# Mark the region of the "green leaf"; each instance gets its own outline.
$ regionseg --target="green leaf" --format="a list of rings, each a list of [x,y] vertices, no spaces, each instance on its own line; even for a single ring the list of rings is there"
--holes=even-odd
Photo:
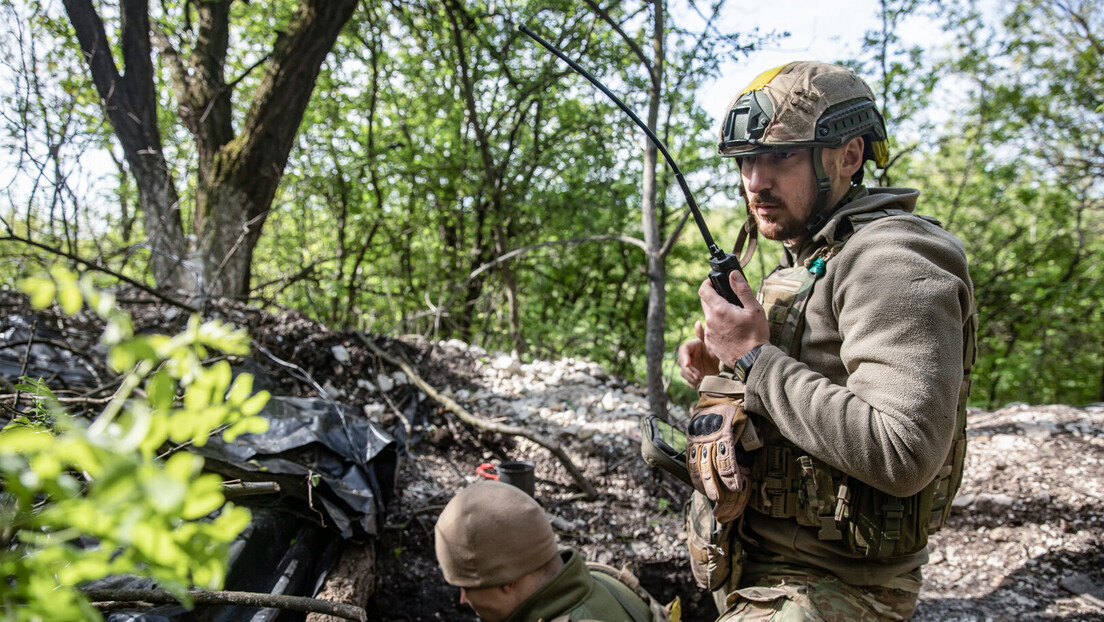
[[[77,313],[81,308],[83,304],[83,296],[81,295],[76,276],[70,271],[66,269],[59,264],[54,264],[50,270],[51,274],[54,278],[58,288],[57,293],[58,302],[64,313],[71,315]]]
[[[21,285],[21,289],[29,294],[31,305],[37,309],[43,309],[49,306],[53,303],[56,290],[56,286],[53,280],[39,277],[32,277],[24,280]]]

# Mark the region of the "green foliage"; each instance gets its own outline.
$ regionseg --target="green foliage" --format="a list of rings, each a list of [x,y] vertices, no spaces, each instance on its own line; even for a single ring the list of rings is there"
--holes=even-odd
[[[948,27],[955,32],[959,48],[949,60],[958,107],[933,148],[902,163],[913,183],[925,191],[921,206],[963,240],[970,256],[981,327],[972,403],[992,407],[1012,401],[1083,403],[1104,399],[1104,353],[1104,313],[1099,304],[1104,278],[1098,268],[1104,258],[1104,194],[1098,181],[1104,165],[1099,146],[1104,138],[1104,119],[1097,107],[1104,97],[1103,50],[1093,38],[1104,25],[1104,12],[1098,3],[1013,3],[1002,8],[1000,21],[989,20],[972,2],[947,3]]]
[[[389,13],[366,5],[335,47],[335,61],[322,68],[314,101],[287,170],[280,209],[270,217],[257,253],[256,282],[266,284],[261,295],[320,318],[331,325],[463,339],[492,350],[518,350],[522,356],[546,358],[575,355],[597,360],[613,372],[642,378],[646,295],[645,256],[637,246],[613,241],[574,242],[592,236],[642,237],[640,180],[642,135],[617,108],[515,27],[529,22],[610,85],[639,113],[645,111],[649,86],[628,46],[592,13],[573,3],[468,3],[448,12],[440,4],[413,2]],[[671,28],[663,134],[684,171],[713,183],[697,196],[732,188],[735,177],[711,174],[724,164],[713,157],[712,119],[691,102],[696,82],[716,69],[718,56],[747,46],[746,35],[707,36],[699,42],[680,29]],[[668,235],[685,203],[665,165],[660,165],[661,232]],[[507,252],[539,246],[508,261],[488,265]],[[612,6],[616,19],[629,8]]]
[[[630,243],[576,241],[595,235],[641,237],[641,135],[611,103],[515,28],[521,22],[535,27],[606,83],[638,113],[644,113],[651,85],[633,52],[600,17],[579,2],[431,2],[417,0],[395,4],[362,4],[323,67],[253,260],[255,296],[306,313],[332,326],[463,339],[492,350],[517,350],[524,357],[584,356],[616,373],[644,379],[644,330],[648,284],[643,253]],[[972,0],[889,0],[877,4],[882,28],[864,34],[861,58],[843,59],[867,77],[890,125],[892,168],[866,177],[868,184],[916,186],[923,191],[919,209],[938,218],[967,245],[981,313],[981,348],[972,403],[990,407],[1016,400],[1078,403],[1101,400],[1104,325],[1097,305],[1101,284],[1104,158],[1104,62],[1100,40],[1104,16],[1099,1],[979,3]],[[114,143],[60,5],[0,0],[4,24],[0,55],[15,79],[4,97],[3,137],[34,197],[0,214],[7,229],[141,280],[149,278],[133,180],[125,166],[95,186],[78,162],[80,152]],[[743,209],[730,210],[737,176],[715,157],[714,120],[691,101],[698,83],[757,42],[752,33],[730,32],[697,37],[686,5],[671,6],[659,132],[707,209],[715,238],[731,243]],[[286,31],[297,2],[232,3],[225,82],[232,87],[232,125],[239,128],[264,71],[274,32]],[[673,353],[701,313],[696,291],[706,271],[700,241],[691,224],[668,257],[666,377],[678,402],[693,399],[679,377]],[[196,208],[198,149],[179,116],[168,55],[157,54],[156,69],[160,130],[186,224]],[[187,58],[201,34],[195,4],[174,0],[150,5],[153,28]],[[643,42],[651,9],[648,3],[605,3],[628,36]],[[684,203],[662,163],[658,183],[662,235],[670,234]],[[943,20],[949,47],[919,46],[905,37],[917,18]],[[5,286],[33,267],[27,247],[7,243],[0,251]],[[138,371],[146,353],[170,346],[148,338],[115,355]],[[754,286],[779,252],[767,247],[748,273]],[[94,237],[82,216],[92,203],[103,205]],[[506,262],[496,258],[529,247]]]
[[[265,391],[252,395],[252,379],[245,373],[232,380],[229,363],[203,364],[210,350],[239,355],[248,353],[248,335],[218,322],[190,321],[186,330],[177,336],[134,335],[129,317],[116,308],[112,295],[95,289],[88,278],[80,278],[57,266],[45,277],[32,277],[23,284],[35,306],[41,308],[56,303],[66,315],[80,312],[84,304],[107,322],[101,342],[109,348],[109,365],[122,374],[121,386],[105,409],[90,424],[61,412],[48,388],[40,381],[25,382],[20,388],[35,394],[34,416],[18,418],[0,431],[0,533],[3,547],[0,551],[0,602],[7,620],[78,620],[101,619],[77,589],[81,583],[111,575],[126,574],[149,577],[188,604],[188,587],[220,588],[225,576],[229,543],[249,524],[249,511],[225,502],[218,475],[202,472],[203,459],[186,451],[157,456],[169,444],[202,444],[216,431],[229,441],[241,433],[265,431],[268,422],[257,415],[269,397]]]

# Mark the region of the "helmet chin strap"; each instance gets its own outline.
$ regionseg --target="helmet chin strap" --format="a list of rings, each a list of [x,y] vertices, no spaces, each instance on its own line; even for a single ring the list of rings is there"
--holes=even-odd
[[[831,187],[830,180],[824,168],[822,155],[825,147],[817,146],[812,149],[812,165],[817,184],[818,195],[812,207],[806,229],[809,234],[813,234],[821,229],[828,220],[831,211],[825,209]]]

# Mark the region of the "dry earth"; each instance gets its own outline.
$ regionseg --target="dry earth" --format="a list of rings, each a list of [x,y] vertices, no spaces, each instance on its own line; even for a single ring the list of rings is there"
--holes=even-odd
[[[544,449],[531,442],[482,433],[440,409],[425,422],[424,440],[411,446],[401,466],[397,496],[378,550],[381,576],[368,610],[374,620],[476,620],[458,601],[458,591],[444,584],[434,563],[432,526],[441,508],[456,490],[478,479],[474,469],[482,462],[524,458],[537,463],[537,497],[551,517],[562,545],[580,549],[588,558],[616,565],[630,564],[649,590],[663,601],[681,597],[686,621],[713,620],[712,602],[692,582],[687,562],[681,513],[688,489],[672,477],[645,464],[639,454],[638,418],[647,408],[642,389],[607,375],[595,364],[569,359],[523,364],[453,342],[429,348],[430,358],[451,361],[454,369],[470,369],[470,387],[438,386],[479,416],[526,427],[560,443],[600,493],[595,501],[574,500],[576,489],[566,470]],[[1104,404],[1082,407],[1012,405],[993,412],[971,411],[967,470],[949,526],[933,538],[917,620],[1104,620],[1104,480]],[[675,407],[675,419],[686,415]]]

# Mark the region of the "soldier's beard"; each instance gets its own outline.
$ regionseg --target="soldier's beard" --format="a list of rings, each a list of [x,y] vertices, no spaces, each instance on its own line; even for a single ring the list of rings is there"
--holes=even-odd
[[[808,213],[799,218],[788,203],[768,190],[756,194],[754,201],[750,199],[744,187],[740,185],[740,192],[752,216],[755,220],[760,234],[769,239],[787,241],[797,240],[804,237],[807,233],[806,226],[808,219]],[[767,215],[760,215],[756,208],[758,204],[771,204],[772,208]]]

